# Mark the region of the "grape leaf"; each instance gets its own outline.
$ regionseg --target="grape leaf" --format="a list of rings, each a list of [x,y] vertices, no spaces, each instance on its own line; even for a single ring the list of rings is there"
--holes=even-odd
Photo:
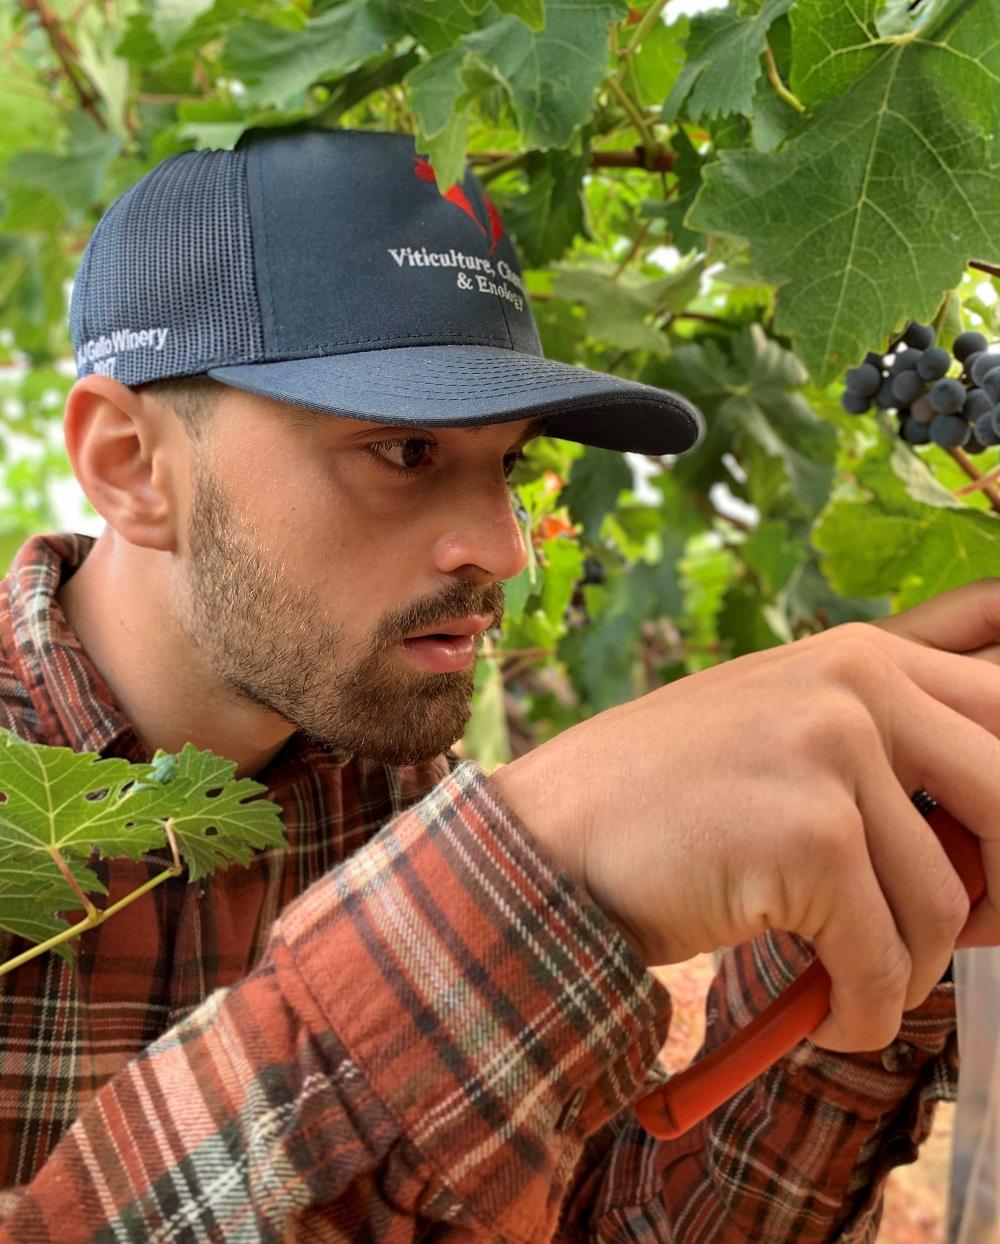
[[[790,337],[817,380],[824,384],[910,318],[930,320],[944,293],[957,284],[968,258],[992,253],[1000,227],[1000,43],[992,35],[1000,21],[1000,0],[986,0],[978,5],[951,4],[934,28],[902,40],[870,40],[863,44],[864,69],[845,86],[836,70],[818,61],[812,86],[825,92],[835,83],[838,93],[797,126],[777,153],[725,152],[708,170],[687,221],[693,227],[752,239],[754,264],[763,277],[780,285],[775,328]],[[832,51],[829,66],[841,64]]]
[[[663,107],[663,120],[671,123],[682,111],[691,121],[733,113],[749,116],[752,111],[754,89],[761,70],[760,60],[771,24],[791,7],[791,0],[768,0],[758,12],[748,18],[741,16],[733,4],[723,11],[706,14],[693,19],[687,44],[687,60]]]
[[[348,1],[310,21],[300,30],[281,29],[268,22],[248,20],[230,28],[222,50],[221,60],[226,70],[247,85],[247,103],[285,105],[319,78],[344,72],[382,51],[395,32],[387,28],[382,9],[363,0]]]
[[[759,325],[752,325],[735,338],[728,359],[714,343],[680,346],[648,379],[684,394],[705,412],[709,437],[695,452],[679,460],[674,469],[679,478],[707,491],[713,478],[730,478],[716,460],[732,447],[739,458],[744,447],[754,448],[779,465],[792,494],[810,514],[820,511],[827,498],[832,481],[836,439],[834,428],[814,413],[798,390],[806,377],[798,359],[766,336]]]
[[[560,495],[560,503],[567,505],[574,522],[582,523],[584,537],[592,542],[597,542],[604,516],[615,507],[621,493],[633,484],[632,474],[624,455],[589,446],[583,455],[573,463],[568,481]]]
[[[188,744],[177,757],[158,755],[153,764],[133,764],[121,758],[105,758],[64,748],[31,744],[8,730],[0,730],[0,928],[33,941],[44,940],[67,928],[57,913],[78,910],[82,904],[56,862],[57,853],[83,893],[107,894],[107,889],[86,863],[95,849],[104,855],[138,859],[148,851],[165,846],[164,822],[170,818],[192,881],[232,859],[246,863],[252,846],[282,844],[280,810],[269,800],[242,801],[266,789],[252,780],[230,781],[236,765]],[[222,788],[219,795],[206,804],[206,789]]]
[[[584,212],[582,181],[588,165],[587,151],[579,153],[554,151],[549,153],[532,153],[524,165],[530,180],[527,192],[506,204],[503,213],[504,219],[516,239],[519,251],[530,266],[542,266],[561,257],[577,235],[587,236]]]
[[[190,880],[195,881],[234,861],[246,865],[255,849],[285,845],[278,806],[269,800],[255,797],[266,788],[249,778],[235,779],[236,763],[206,751],[200,751],[188,742],[176,757],[173,775],[166,781],[136,795],[136,817],[155,818],[158,825],[169,819]]]
[[[101,201],[103,181],[107,168],[121,149],[121,139],[116,135],[107,133],[84,111],[75,111],[68,121],[67,154],[58,155],[43,151],[25,151],[13,157],[7,164],[7,177],[49,192],[74,208],[85,209]]]
[[[546,25],[538,33],[513,14],[465,37],[465,45],[488,62],[513,101],[525,146],[540,148],[566,146],[577,129],[588,119],[596,92],[610,60],[609,33],[611,22],[625,11],[625,5],[616,0],[606,3],[593,3],[588,0],[566,0],[546,5]]]
[[[168,50],[173,48],[181,37],[199,17],[213,7],[214,0],[153,0],[150,9],[150,24],[162,47]]]
[[[934,595],[982,577],[1000,575],[1000,519],[964,505],[936,482],[917,454],[898,443],[890,452],[883,443],[871,451],[856,468],[857,488],[852,494],[836,496],[821,516],[813,535],[813,544],[823,555],[823,570],[833,587],[844,595],[879,596],[894,592],[896,608],[905,608]]]
[[[431,53],[439,53],[451,48],[466,34],[476,29],[479,23],[472,5],[467,5],[461,0],[433,0],[433,4],[425,0],[393,0],[393,8],[407,31],[411,34]]]
[[[475,695],[472,712],[462,736],[463,754],[475,760],[488,773],[510,760],[511,752],[504,694],[504,684],[499,660],[487,658],[477,661],[475,669]]]

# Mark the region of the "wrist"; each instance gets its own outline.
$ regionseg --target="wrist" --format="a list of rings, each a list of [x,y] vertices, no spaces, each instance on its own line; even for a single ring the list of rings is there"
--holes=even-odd
[[[583,827],[570,809],[561,806],[552,781],[550,768],[533,760],[533,752],[495,771],[487,780],[487,785],[513,815],[552,865],[567,876],[589,895],[581,838]]]

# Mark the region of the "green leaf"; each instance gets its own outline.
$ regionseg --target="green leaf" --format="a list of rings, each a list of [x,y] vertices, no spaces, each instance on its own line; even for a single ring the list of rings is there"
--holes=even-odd
[[[143,791],[135,796],[141,816],[156,818],[158,823],[169,820],[192,882],[235,861],[245,865],[250,861],[254,850],[272,846],[285,846],[279,807],[268,799],[256,798],[267,788],[249,778],[235,779],[236,764],[209,751],[200,751],[188,742],[175,758],[172,775],[169,771],[149,792]]]
[[[896,608],[905,608],[927,598],[982,577],[1000,575],[1000,518],[965,506],[934,480],[917,454],[898,443],[890,452],[881,443],[856,467],[857,489],[851,494],[837,496],[828,506],[814,532],[814,545],[823,555],[823,570],[835,589],[845,595],[878,596],[894,593]]]
[[[545,26],[545,0],[494,0],[495,7],[503,13],[511,14],[519,18],[535,31],[540,31]]]
[[[463,734],[463,751],[488,773],[510,760],[511,753],[504,695],[504,685],[499,660],[492,658],[480,658],[475,667],[475,685],[471,716]]]
[[[558,298],[580,304],[586,309],[589,335],[603,343],[624,350],[644,350],[662,354],[668,349],[666,338],[646,322],[653,310],[648,286],[631,286],[592,269],[568,267],[557,272],[553,290]]]
[[[103,181],[109,165],[121,149],[121,138],[101,129],[89,114],[79,111],[72,114],[68,124],[68,152],[63,155],[39,151],[27,151],[13,157],[7,164],[7,176],[57,196],[60,200],[77,209],[85,209],[101,202]]]
[[[452,48],[431,58],[407,74],[406,83],[417,124],[416,142],[418,151],[427,156],[434,168],[438,187],[443,192],[462,179],[465,167],[465,150],[470,117],[468,107],[461,107],[461,101],[467,93],[462,71],[467,54],[463,48]]]
[[[992,33],[1000,22],[1000,0],[985,0],[977,5],[950,4],[944,19],[920,38],[907,41],[865,41],[855,28],[863,70],[845,86],[841,77],[849,48],[835,47],[800,84],[823,94],[836,86],[837,94],[796,127],[777,154],[726,152],[704,174],[704,184],[687,221],[692,227],[749,238],[757,271],[780,287],[776,330],[791,337],[818,382],[824,384],[911,318],[929,321],[946,291],[958,283],[968,258],[992,253],[1000,227],[1000,49]],[[816,31],[825,37],[821,19],[832,5],[817,5]],[[802,40],[804,15],[795,30]]]
[[[560,494],[560,501],[567,506],[574,522],[583,524],[583,537],[592,542],[597,542],[605,515],[614,509],[621,493],[633,485],[632,473],[622,454],[588,446],[584,455],[573,463],[568,482]]]
[[[553,151],[545,154],[533,152],[524,165],[529,178],[529,187],[526,193],[506,204],[503,216],[529,266],[541,266],[560,258],[577,236],[587,236],[583,195],[583,178],[588,165],[589,154],[586,150],[578,154],[566,151]]]
[[[249,859],[250,845],[282,845],[280,810],[269,801],[240,802],[266,789],[252,780],[230,781],[236,765],[187,745],[178,758],[159,756],[154,764],[132,764],[125,760],[29,743],[6,729],[0,732],[0,927],[35,942],[65,930],[58,912],[79,910],[80,902],[55,861],[57,852],[84,893],[107,894],[107,890],[86,863],[95,849],[103,855],[135,859],[165,844],[163,822],[171,820],[193,880],[220,865]],[[221,793],[205,807],[205,789],[221,786]],[[218,833],[201,841],[209,826],[216,826]]]
[[[479,24],[477,9],[461,0],[391,0],[394,11],[408,32],[431,53],[440,53],[452,48],[465,35],[475,30]]]
[[[523,143],[530,148],[566,147],[576,130],[588,119],[598,87],[608,66],[610,25],[624,10],[622,3],[591,3],[586,0],[550,1],[546,6],[546,25],[538,33],[512,14],[466,37],[465,45],[487,61],[510,95],[517,113]]]
[[[636,102],[645,107],[662,102],[667,84],[676,81],[685,63],[684,43],[688,34],[688,24],[685,18],[669,25],[659,20],[645,36],[639,49],[628,58],[625,76],[625,86]]]
[[[758,325],[752,325],[735,336],[728,358],[714,343],[676,347],[668,360],[651,374],[650,380],[687,395],[705,413],[709,436],[694,454],[680,460],[674,468],[679,477],[706,491],[714,480],[730,478],[721,463],[722,454],[734,451],[741,460],[744,452],[755,449],[780,468],[791,494],[807,513],[815,513],[825,504],[832,480],[837,435],[831,425],[818,417],[798,391],[807,377],[797,357],[767,337]]]
[[[250,20],[233,27],[227,36],[221,55],[224,68],[247,84],[247,102],[287,105],[318,79],[343,73],[381,52],[393,33],[385,24],[381,9],[362,0],[347,0],[347,2],[308,22],[302,30],[284,30],[266,22]]]
[[[214,0],[152,0],[150,14],[150,25],[163,48],[169,50],[173,48],[181,37],[201,15],[213,8]]]
[[[556,536],[544,542],[542,549],[544,573],[541,595],[541,603],[543,611],[553,627],[561,626],[575,587],[582,574],[583,564],[583,552],[577,544],[564,536]]]
[[[732,4],[722,12],[709,13],[693,19],[687,45],[687,60],[664,105],[663,120],[672,123],[682,111],[691,121],[733,113],[751,116],[755,86],[761,71],[760,60],[771,24],[791,7],[791,0],[768,0],[758,12],[747,18],[740,15]]]

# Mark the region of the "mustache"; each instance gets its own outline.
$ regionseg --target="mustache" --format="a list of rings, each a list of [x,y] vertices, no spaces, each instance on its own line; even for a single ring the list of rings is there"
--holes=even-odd
[[[434,596],[399,606],[386,614],[375,629],[374,644],[377,649],[386,649],[398,643],[412,631],[442,625],[458,617],[491,614],[494,619],[493,625],[499,627],[503,620],[505,605],[502,584],[494,583],[485,588],[478,588],[468,583],[456,582]]]

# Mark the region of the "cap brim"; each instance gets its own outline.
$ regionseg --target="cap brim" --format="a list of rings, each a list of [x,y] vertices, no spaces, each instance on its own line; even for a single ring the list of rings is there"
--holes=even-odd
[[[674,393],[514,350],[484,346],[442,345],[370,350],[356,353],[213,368],[206,374],[223,384],[296,406],[344,417],[401,426],[463,427],[545,417],[547,435],[614,450],[656,455],[683,453],[698,444],[705,431],[699,410]]]

